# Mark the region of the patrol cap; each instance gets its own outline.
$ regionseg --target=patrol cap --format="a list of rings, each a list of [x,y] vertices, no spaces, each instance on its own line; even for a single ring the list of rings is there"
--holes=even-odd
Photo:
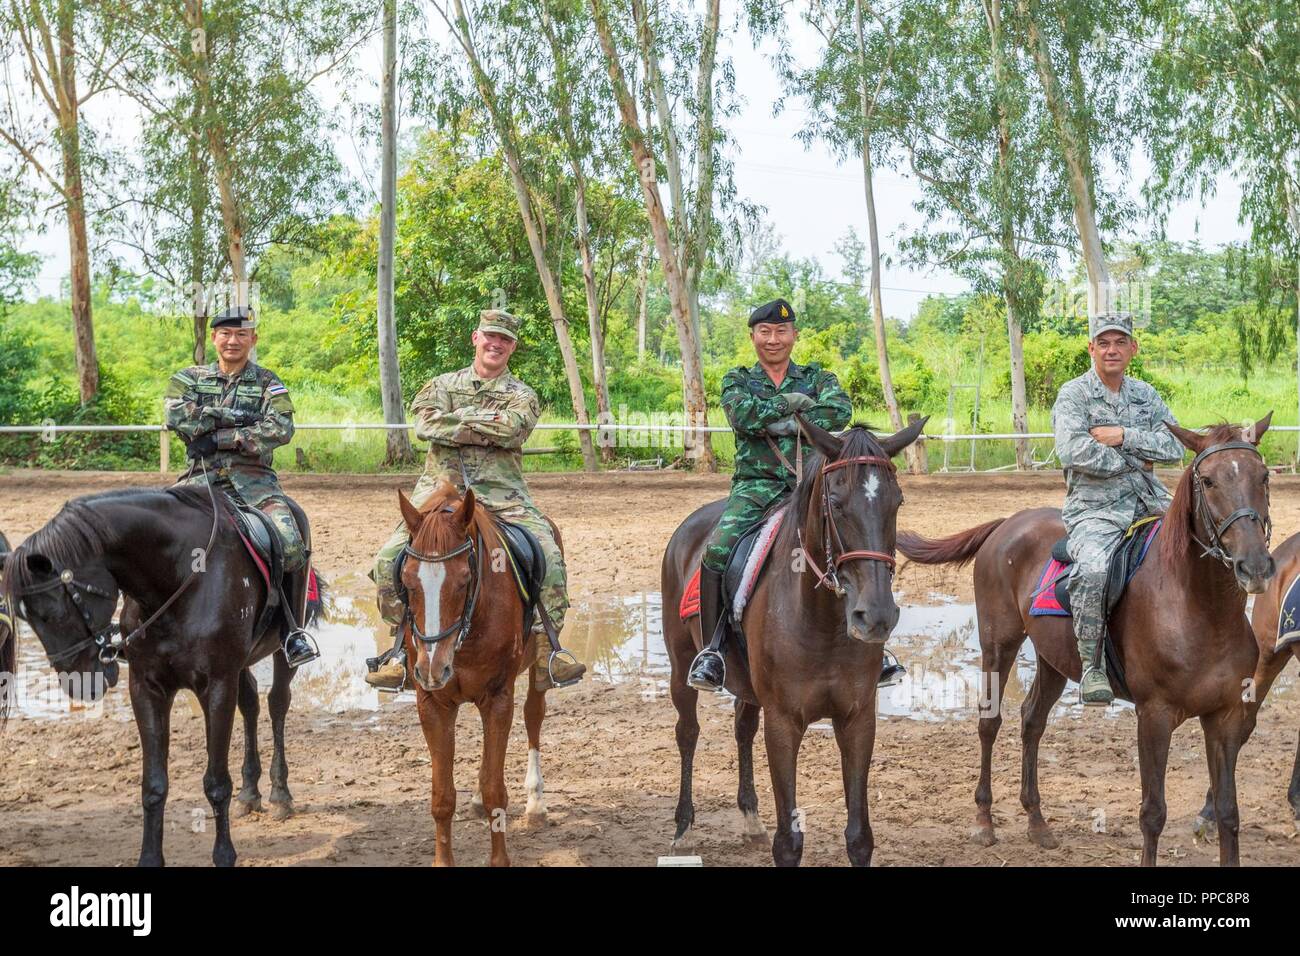
[[[231,306],[210,320],[210,327],[214,329],[221,327],[232,327],[244,329],[255,329],[258,325],[251,306]]]
[[[484,332],[490,332],[504,335],[517,342],[519,329],[521,325],[520,318],[504,310],[481,310],[478,330]]]
[[[795,320],[794,310],[786,300],[779,298],[760,306],[753,311],[748,321],[748,325],[751,329],[758,323],[783,323],[788,322],[793,324]]]
[[[1106,331],[1119,331],[1133,338],[1133,315],[1128,312],[1111,311],[1098,314],[1089,319],[1090,332],[1089,339],[1093,340]]]

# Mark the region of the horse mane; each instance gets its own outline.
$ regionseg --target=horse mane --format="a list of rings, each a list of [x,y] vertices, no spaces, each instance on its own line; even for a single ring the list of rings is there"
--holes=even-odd
[[[412,547],[421,552],[429,554],[443,553],[453,549],[463,543],[453,531],[450,520],[454,511],[462,503],[463,498],[451,482],[443,477],[438,483],[429,497],[417,509],[426,517],[412,540]],[[480,503],[476,503],[471,522],[477,537],[486,543],[495,540],[496,520],[490,509]],[[433,520],[429,520],[428,515],[434,515]]]
[[[24,558],[34,553],[44,555],[59,569],[82,567],[103,557],[115,545],[116,533],[95,507],[99,504],[148,496],[169,495],[180,503],[210,513],[211,508],[208,490],[201,486],[175,486],[164,489],[138,488],[112,490],[69,500],[49,522],[30,536],[7,556],[3,571],[4,596],[11,610],[17,608],[18,596],[36,581]]]
[[[1191,545],[1195,520],[1194,505],[1194,491],[1192,486],[1193,470],[1189,465],[1182,473],[1176,486],[1172,502],[1166,513],[1161,531],[1161,563],[1166,570],[1176,570],[1181,564]],[[1203,433],[1208,440],[1207,446],[1241,439],[1240,426],[1225,422],[1220,422],[1212,425]]]

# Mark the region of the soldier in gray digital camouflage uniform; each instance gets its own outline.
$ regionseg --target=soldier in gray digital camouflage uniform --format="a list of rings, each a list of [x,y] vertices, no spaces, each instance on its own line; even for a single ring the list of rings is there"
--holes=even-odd
[[[1067,495],[1062,514],[1069,536],[1068,551],[1074,563],[1069,585],[1076,637],[1083,670],[1079,689],[1084,704],[1108,705],[1114,699],[1099,648],[1106,628],[1105,585],[1110,559],[1134,520],[1166,511],[1171,495],[1152,472],[1154,462],[1181,461],[1184,448],[1163,423],[1177,421],[1150,384],[1124,375],[1138,349],[1130,313],[1110,312],[1091,318],[1088,349],[1094,363],[1088,372],[1062,385],[1051,414],[1057,452],[1066,477]]]
[[[250,307],[232,307],[211,320],[211,334],[218,361],[206,366],[192,366],[174,374],[169,382],[164,403],[167,426],[185,441],[192,466],[180,484],[210,481],[229,496],[263,512],[270,518],[281,538],[285,574],[293,574],[306,567],[307,555],[301,532],[272,468],[274,449],[289,442],[294,434],[293,405],[286,388],[275,373],[249,360],[257,341],[257,322]],[[295,629],[289,630],[283,650],[291,668],[315,659],[319,654],[302,631]]]
[[[521,319],[503,310],[484,310],[473,336],[475,359],[471,366],[433,378],[414,398],[410,411],[417,439],[430,442],[425,469],[409,499],[418,507],[442,479],[451,481],[463,495],[467,478],[478,502],[501,519],[527,528],[536,537],[547,562],[539,601],[559,634],[568,605],[564,559],[554,532],[532,499],[522,472],[522,448],[537,423],[540,411],[537,393],[510,372],[507,364],[517,345]],[[410,537],[404,522],[400,522],[376,557],[371,576],[377,587],[377,602],[382,616],[394,629],[397,643],[366,677],[367,684],[386,689],[400,688],[406,675],[399,630],[405,608],[392,580],[395,565]],[[537,654],[534,677],[539,689],[565,685],[580,679],[586,668],[566,652],[553,656],[539,619],[535,624]]]

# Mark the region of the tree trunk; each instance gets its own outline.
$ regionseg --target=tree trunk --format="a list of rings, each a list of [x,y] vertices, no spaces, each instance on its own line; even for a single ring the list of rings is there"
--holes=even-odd
[[[893,387],[888,355],[881,286],[881,256],[873,184],[873,169],[871,155],[871,119],[868,102],[865,42],[862,13],[862,0],[855,0],[854,8],[859,72],[859,89],[861,116],[861,149],[863,165],[864,192],[867,210],[871,266],[870,290],[874,331],[882,390],[891,424],[895,432],[902,430],[904,425]],[[920,473],[919,458],[914,447],[910,446],[904,451],[909,473]]]
[[[649,272],[649,261],[652,239],[647,239],[644,250],[639,258],[637,286],[638,306],[637,351],[638,360],[643,359],[646,351],[647,319]]]
[[[1019,11],[1026,21],[1030,51],[1034,60],[1066,166],[1078,232],[1089,283],[1088,296],[1089,316],[1116,308],[1115,291],[1112,286],[1097,225],[1094,187],[1087,147],[1071,119],[1071,104],[1067,103],[1051,58],[1049,46],[1041,28],[1037,0],[1018,0]],[[1072,104],[1076,109],[1083,104]]]
[[[699,342],[690,314],[690,308],[684,278],[679,268],[658,186],[655,161],[638,118],[636,104],[627,86],[603,0],[590,0],[594,20],[634,164],[638,172],[648,218],[665,277],[681,354],[684,401],[688,428],[699,429],[707,426],[707,398],[704,390]],[[708,431],[689,431],[685,436],[687,456],[693,457],[701,471],[716,471],[716,464]]]
[[[205,284],[207,274],[204,232],[208,200],[208,188],[201,157],[201,148],[197,141],[190,137],[188,144],[190,207],[191,216],[189,239],[190,253],[189,258],[190,300],[194,343],[192,358],[195,365],[206,365],[206,349],[209,294]],[[190,121],[192,130],[198,128],[198,103],[192,107]]]
[[[397,0],[384,0],[384,9],[381,117],[382,155],[381,172],[381,207],[380,238],[377,269],[377,323],[378,357],[382,410],[385,424],[405,424],[394,310],[394,269],[396,198],[396,38]],[[413,462],[415,458],[408,430],[387,429],[385,465],[394,465]]]
[[[532,203],[510,119],[499,108],[492,88],[477,56],[461,0],[455,0],[456,24],[461,45],[469,61],[477,88],[494,124],[513,184],[521,217],[540,279],[542,283],[560,349],[574,411],[578,424],[585,426],[590,424],[581,377],[570,335],[559,286],[549,260],[546,240]],[[597,471],[597,462],[590,428],[578,430],[585,471]]]
[[[63,172],[63,189],[69,238],[71,303],[80,402],[84,405],[95,398],[99,389],[99,375],[94,334],[91,294],[91,275],[81,166],[78,95],[76,81],[76,51],[74,29],[74,5],[71,0],[61,0],[58,9],[59,74],[58,85],[60,143]]]
[[[602,327],[586,208],[586,182],[579,162],[575,156],[573,163],[575,180],[578,241],[582,262],[582,270],[589,325],[593,371],[593,384],[596,391],[598,414],[598,421],[605,423],[612,422],[605,358],[604,331]],[[614,448],[606,442],[601,445],[601,459],[608,463],[614,459]]]
[[[1023,333],[1018,310],[1019,298],[1012,282],[1021,277],[1018,252],[1015,246],[1012,214],[1010,157],[1011,137],[1006,101],[1007,95],[1001,10],[1001,0],[985,0],[984,6],[989,33],[998,121],[998,197],[1002,254],[1002,280],[1010,354],[1013,428],[1016,433],[1027,433],[1027,393],[1024,372]],[[1028,439],[1017,438],[1014,443],[1018,471],[1032,469],[1032,459]]]

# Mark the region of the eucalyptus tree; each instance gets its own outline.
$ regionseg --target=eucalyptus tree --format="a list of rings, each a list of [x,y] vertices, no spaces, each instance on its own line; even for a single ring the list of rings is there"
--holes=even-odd
[[[1112,232],[1133,216],[1136,207],[1117,189],[1109,190],[1099,173],[1107,161],[1120,171],[1128,168],[1142,120],[1141,84],[1144,74],[1142,48],[1132,42],[1150,32],[1145,0],[1115,0],[1103,4],[1084,0],[1015,0],[1015,16],[1003,16],[1004,28],[1028,54],[1037,73],[1072,202],[1076,229],[1088,278],[1088,306],[1091,315],[1121,305],[1107,266],[1103,233]]]
[[[1035,77],[1024,69],[1006,35],[1002,0],[981,0],[976,7],[962,0],[913,4],[905,12],[896,60],[895,98],[885,124],[888,135],[898,143],[922,192],[916,206],[925,217],[925,226],[904,240],[901,247],[909,259],[950,269],[970,281],[977,292],[996,295],[1003,302],[1010,352],[1013,429],[1020,434],[1028,431],[1023,345],[1023,326],[1038,316],[1045,272],[1043,262],[1071,248],[1068,232],[1072,198],[1054,169],[1052,124]],[[1018,468],[1032,467],[1028,440],[1015,441]]]
[[[1147,194],[1164,208],[1174,199],[1213,192],[1219,175],[1230,171],[1241,184],[1240,220],[1251,225],[1251,255],[1259,313],[1267,325],[1263,333],[1242,340],[1243,369],[1255,357],[1272,358],[1280,348],[1283,336],[1280,305],[1290,302],[1295,309],[1298,350],[1300,346],[1300,22],[1293,0],[1208,0],[1189,7],[1169,1],[1157,4],[1160,32],[1151,42],[1147,136],[1151,144],[1154,171]]]
[[[733,257],[743,231],[753,225],[756,209],[736,197],[723,120],[738,110],[731,60],[720,52],[720,44],[732,31],[723,21],[721,0],[703,0],[698,15],[690,4],[631,0],[625,8],[603,0],[588,0],[633,167],[639,176],[646,213],[667,287],[682,362],[683,396],[689,426],[707,425],[707,397],[703,385],[699,313],[700,283],[708,263]],[[707,431],[692,435],[690,451],[700,468],[711,471],[716,466]],[[669,208],[665,206],[659,183],[661,168],[668,180]]]
[[[883,257],[875,194],[876,167],[881,164],[894,165],[899,155],[887,132],[895,112],[893,102],[899,78],[897,66],[903,6],[878,9],[868,0],[810,0],[796,8],[802,21],[820,36],[817,62],[805,67],[783,52],[777,59],[787,97],[798,97],[808,105],[807,120],[798,134],[806,146],[820,139],[840,161],[856,155],[860,159],[866,209],[871,312],[883,397],[893,429],[900,430],[904,427],[890,369],[881,277]],[[750,0],[750,22],[757,36],[774,35],[784,46],[788,28],[784,6],[774,0]],[[920,458],[914,446],[904,451],[910,472],[920,472]]]
[[[505,160],[561,353],[575,418],[580,426],[590,426],[584,386],[570,332],[563,291],[563,231],[551,217],[556,211],[540,188],[545,179],[554,180],[555,156],[545,129],[539,130],[530,123],[526,107],[535,104],[533,85],[545,81],[549,66],[538,56],[541,46],[523,8],[507,0],[429,0],[453,35],[471,86]],[[585,427],[578,432],[585,470],[596,471],[597,463],[591,431]]]
[[[218,268],[201,252],[197,223],[211,210],[221,227],[221,270],[228,270],[234,302],[247,305],[250,293],[250,258],[268,244],[294,242],[312,225],[349,203],[351,189],[328,139],[333,123],[319,95],[326,76],[338,80],[354,63],[352,57],[379,29],[371,5],[355,0],[115,0],[88,0],[87,5],[116,41],[104,72],[111,86],[132,99],[144,112],[155,136],[175,151],[144,171],[160,192],[189,196],[189,210],[179,209],[194,233],[161,242],[154,260],[162,267],[202,282],[202,274]]]
[[[10,149],[33,179],[56,196],[67,227],[70,264],[70,293],[79,394],[83,404],[92,400],[99,390],[99,377],[93,322],[90,246],[87,223],[86,166],[96,162],[91,131],[83,123],[82,106],[105,89],[103,74],[110,44],[107,35],[94,27],[74,0],[7,0],[0,9],[0,55],[5,67],[4,97],[0,115],[0,142]]]

